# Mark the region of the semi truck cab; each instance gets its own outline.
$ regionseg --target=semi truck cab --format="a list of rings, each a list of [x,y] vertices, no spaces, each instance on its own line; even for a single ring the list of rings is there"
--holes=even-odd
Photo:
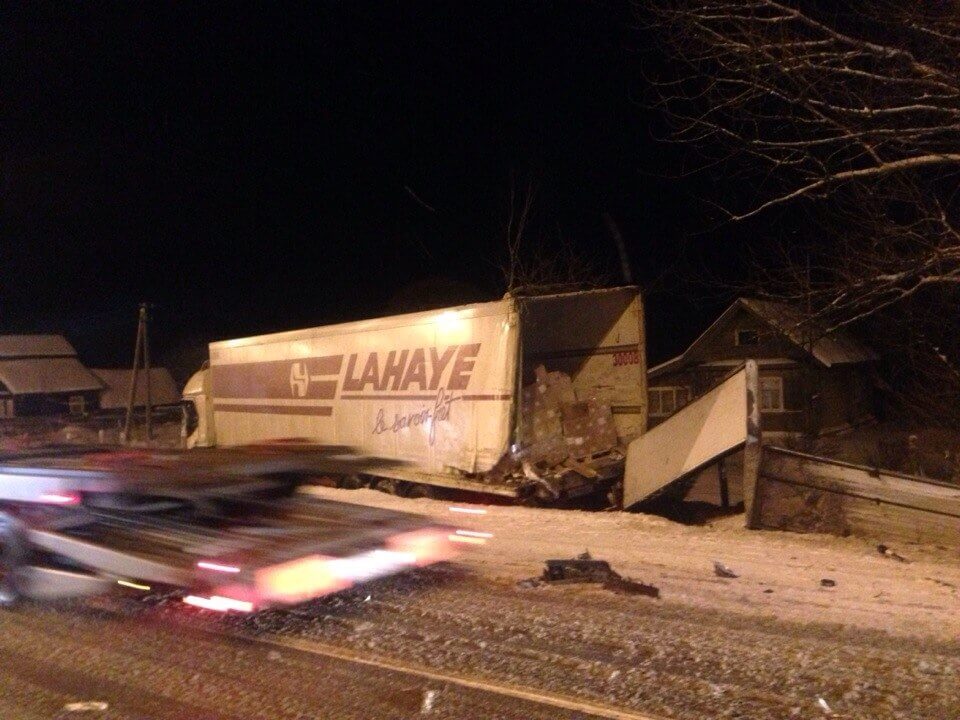
[[[183,390],[183,398],[186,444],[186,448],[209,447],[214,447],[216,443],[216,435],[214,422],[209,363],[204,361],[203,367],[191,376]]]

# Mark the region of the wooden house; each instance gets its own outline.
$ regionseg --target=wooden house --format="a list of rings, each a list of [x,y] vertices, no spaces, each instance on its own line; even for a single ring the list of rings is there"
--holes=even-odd
[[[878,355],[844,330],[826,333],[804,321],[804,315],[792,306],[776,302],[739,298],[698,338],[680,355],[648,370],[649,425],[653,426],[707,390],[747,359],[755,359],[759,365],[762,424],[765,433],[822,433],[856,424],[874,415],[876,411],[873,379]]]

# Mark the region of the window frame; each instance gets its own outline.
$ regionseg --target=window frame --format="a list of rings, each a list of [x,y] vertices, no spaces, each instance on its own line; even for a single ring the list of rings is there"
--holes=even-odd
[[[786,412],[785,404],[784,379],[782,375],[761,375],[758,380],[759,385],[760,407],[760,412],[777,413]],[[776,395],[779,400],[779,407],[764,407],[765,393],[769,388],[770,383],[775,385],[777,391]],[[764,387],[767,382],[768,388]]]
[[[671,416],[676,412],[690,403],[691,399],[691,390],[690,386],[654,386],[648,388],[648,417],[663,418]],[[668,394],[672,396],[672,409],[669,411],[664,411],[663,396]],[[656,412],[654,412],[654,404],[651,396],[656,394],[657,398]],[[681,392],[685,398],[683,403],[678,403],[678,396]]]
[[[740,347],[756,347],[761,344],[760,331],[755,329],[739,327],[735,329],[734,338],[735,346]],[[741,342],[741,334],[751,332],[756,341],[755,342],[747,343]]]
[[[68,404],[69,414],[72,416],[79,416],[85,414],[86,410],[86,398],[82,395],[72,395],[68,397]]]

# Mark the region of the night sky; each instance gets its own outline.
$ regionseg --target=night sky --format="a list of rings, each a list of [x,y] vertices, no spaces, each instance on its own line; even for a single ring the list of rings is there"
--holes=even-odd
[[[380,3],[313,3],[254,10],[244,4],[166,5],[73,3],[27,5],[0,15],[2,195],[0,209],[0,332],[64,331],[90,366],[129,363],[138,301],[154,302],[154,353],[183,374],[210,340],[499,297],[503,293],[504,230],[510,181],[537,185],[536,228],[547,248],[561,236],[616,282],[620,280],[613,243],[601,219],[606,211],[622,226],[635,276],[647,289],[651,361],[661,360],[680,350],[721,309],[723,300],[680,281],[677,273],[730,256],[721,233],[700,234],[695,199],[703,182],[670,178],[687,152],[656,141],[658,118],[643,106],[643,63],[651,45],[626,2]]]

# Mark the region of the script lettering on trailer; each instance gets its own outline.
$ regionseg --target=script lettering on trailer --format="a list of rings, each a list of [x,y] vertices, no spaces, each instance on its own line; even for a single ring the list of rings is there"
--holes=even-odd
[[[358,354],[348,356],[342,399],[373,397],[383,399],[430,401],[432,405],[413,412],[405,413],[394,412],[390,419],[384,406],[378,409],[372,430],[373,434],[398,433],[406,429],[423,425],[427,428],[429,445],[435,444],[438,424],[449,420],[453,403],[463,398],[454,391],[462,391],[467,388],[481,344],[475,343],[441,348],[432,347],[389,351],[381,364],[379,352],[372,352],[367,355],[362,370],[358,370]],[[371,391],[378,393],[398,393],[395,395],[372,395]],[[434,395],[423,395],[424,390]]]
[[[373,434],[397,433],[410,427],[427,426],[430,445],[435,443],[438,423],[449,421],[453,404],[464,397],[459,393],[467,389],[481,346],[480,342],[460,345],[393,350],[387,352],[371,351],[365,355],[353,353],[346,356],[346,364],[339,395],[339,400],[403,400],[431,403],[415,412],[395,413],[390,418],[385,407],[378,408],[372,430]],[[319,383],[324,381],[325,397],[334,398],[335,390],[328,377],[314,374],[308,360],[291,363],[288,376],[291,397],[306,398],[313,396]],[[336,356],[338,370],[344,356]]]
[[[378,411],[372,432],[377,435],[388,432],[397,433],[407,428],[426,425],[428,429],[428,437],[430,445],[435,444],[437,424],[449,420],[452,402],[462,398],[448,394],[440,387],[434,402],[433,407],[406,414],[394,413],[393,421],[389,424],[387,421],[385,408],[381,407]]]

